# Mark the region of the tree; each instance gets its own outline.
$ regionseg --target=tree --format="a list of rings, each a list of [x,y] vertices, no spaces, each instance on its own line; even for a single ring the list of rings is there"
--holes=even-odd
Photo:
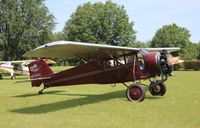
[[[148,47],[148,40],[147,42],[135,41],[135,42],[130,44],[129,46],[131,47],[138,48],[143,48]]]
[[[133,29],[133,22],[129,22],[129,19],[127,14],[123,6],[120,6],[110,1],[108,1],[104,4],[99,2],[97,3],[91,4],[90,2],[82,5],[78,6],[77,10],[72,14],[70,18],[66,23],[63,32],[65,34],[66,40],[77,41],[95,43],[105,44],[116,45],[127,46],[135,41],[136,36],[135,35],[136,32]]]
[[[166,25],[161,28],[158,30],[157,31],[151,42],[150,46],[153,47],[180,47],[181,49],[181,51],[180,52],[184,60],[185,59],[191,59],[196,57],[196,53],[195,55],[196,50],[192,44],[189,39],[191,35],[190,34],[188,30],[186,28],[177,26],[176,24],[169,24],[171,25]]]
[[[198,52],[198,48],[197,44],[193,43],[188,43],[186,47],[187,48],[182,49],[182,57],[187,60],[197,59],[199,54]]]
[[[52,33],[49,35],[50,39],[49,37],[49,42],[51,42],[61,40],[65,40],[65,38],[62,32],[55,32],[57,33]]]
[[[151,42],[151,47],[179,47],[184,48],[186,43],[190,42],[189,40],[190,36],[191,36],[189,32],[186,28],[182,27],[178,27],[176,24],[172,24],[170,25],[166,25],[161,28],[158,30],[157,31],[153,38]]]
[[[200,59],[200,40],[198,44],[197,43],[198,47],[197,45],[198,52],[197,50],[198,55],[197,59]]]
[[[51,33],[53,28],[55,24],[53,15],[49,13],[48,9],[44,4],[44,0],[0,0],[0,49],[2,52],[2,59],[5,60],[10,60],[21,59],[23,54],[28,51],[38,46],[39,45],[46,43],[48,39],[48,35]]]

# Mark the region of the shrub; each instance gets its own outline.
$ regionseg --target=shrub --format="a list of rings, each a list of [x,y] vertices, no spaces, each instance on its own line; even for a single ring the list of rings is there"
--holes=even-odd
[[[193,60],[191,61],[185,61],[184,64],[184,69],[187,70],[196,70],[194,71],[200,70],[200,60]]]

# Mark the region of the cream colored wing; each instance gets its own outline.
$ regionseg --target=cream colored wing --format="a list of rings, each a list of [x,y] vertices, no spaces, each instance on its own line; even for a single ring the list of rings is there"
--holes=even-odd
[[[131,53],[139,52],[141,50],[137,48],[124,47],[118,46],[103,45],[99,44],[84,43],[80,42],[64,41],[57,41],[55,42],[49,43],[36,48],[37,49],[35,49],[24,54],[25,57],[32,57],[51,58],[64,58],[68,59],[77,57],[80,58],[88,58],[92,59],[100,57],[106,57],[108,54],[114,56],[118,56]]]

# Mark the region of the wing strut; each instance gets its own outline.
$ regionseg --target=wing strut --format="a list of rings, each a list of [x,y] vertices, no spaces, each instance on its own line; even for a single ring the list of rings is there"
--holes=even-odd
[[[94,63],[91,63],[92,65],[99,69],[103,72],[105,72],[107,71],[102,68],[102,67],[92,64]],[[76,54],[77,57],[86,62],[90,62],[90,60],[88,59],[83,58],[77,55]],[[117,81],[121,81],[120,80],[111,74],[110,74],[107,76],[114,78],[112,79],[117,79]],[[128,87],[124,82],[123,84],[127,87]],[[99,63],[98,61],[99,65],[102,65]],[[88,56],[89,58],[89,55]]]
[[[135,79],[135,68],[137,56],[138,55],[133,53],[132,55],[133,63],[133,70],[131,70],[125,65],[127,63],[126,60],[125,55],[123,55],[124,59],[125,64],[124,64],[118,61],[118,60],[111,55],[109,55],[103,52],[100,53],[102,53],[108,57],[114,60],[114,62],[115,62],[120,65],[124,67],[127,71],[132,73],[134,81]],[[123,82],[121,82],[121,81],[123,81],[118,79],[118,81],[120,81],[120,83],[121,83],[128,88],[129,86]],[[126,76],[123,76],[125,77],[121,79],[125,79]]]
[[[104,52],[100,52],[102,53],[108,57],[112,59],[116,62],[118,62],[116,63],[121,65],[126,69],[131,72],[133,71],[131,70],[125,65],[120,62],[115,58],[111,55],[105,54]],[[124,56],[124,60],[127,60],[125,58],[125,54]],[[133,55],[135,56],[134,53]]]

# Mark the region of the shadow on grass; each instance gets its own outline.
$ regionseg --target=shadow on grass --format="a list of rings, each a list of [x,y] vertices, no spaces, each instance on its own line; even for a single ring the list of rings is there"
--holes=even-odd
[[[82,98],[74,99],[61,101],[53,103],[44,104],[36,106],[22,108],[11,110],[10,111],[15,113],[30,114],[39,114],[51,112],[59,110],[72,108],[85,105],[92,104],[108,100],[113,99],[120,98],[124,98],[125,96],[125,91],[123,90],[119,91],[117,91],[104,94],[93,95],[81,94],[58,94],[56,95],[61,95],[78,96],[85,96]],[[159,99],[162,97],[147,96],[146,99]],[[35,96],[37,95],[35,94],[31,94],[33,95],[27,95],[15,96],[18,97]],[[53,91],[46,94],[53,94],[58,92],[60,91]]]
[[[33,94],[27,94],[12,96],[15,97],[23,98],[27,97],[40,96],[40,94],[36,93],[31,93]],[[45,92],[41,95],[46,95],[47,93],[47,95],[50,94],[58,94],[56,93],[65,92],[63,91],[46,91],[48,92]]]
[[[151,100],[162,99],[162,96],[146,96],[144,100],[147,99]]]
[[[86,96],[90,97],[88,96],[94,96],[94,94],[57,94],[55,95],[60,95],[73,96],[80,96],[78,97],[83,96],[85,97]]]
[[[104,94],[94,95],[85,95],[87,96],[83,98],[82,98],[67,100],[62,101],[53,103],[44,104],[36,106],[30,107],[21,108],[12,110],[10,110],[11,112],[27,114],[39,114],[46,113],[59,110],[72,108],[74,107],[81,106],[85,105],[92,104],[108,100],[118,98],[124,97],[124,90],[120,91],[118,91]],[[84,94],[72,94],[75,96],[85,96]],[[71,94],[70,94],[68,95],[73,95]]]

